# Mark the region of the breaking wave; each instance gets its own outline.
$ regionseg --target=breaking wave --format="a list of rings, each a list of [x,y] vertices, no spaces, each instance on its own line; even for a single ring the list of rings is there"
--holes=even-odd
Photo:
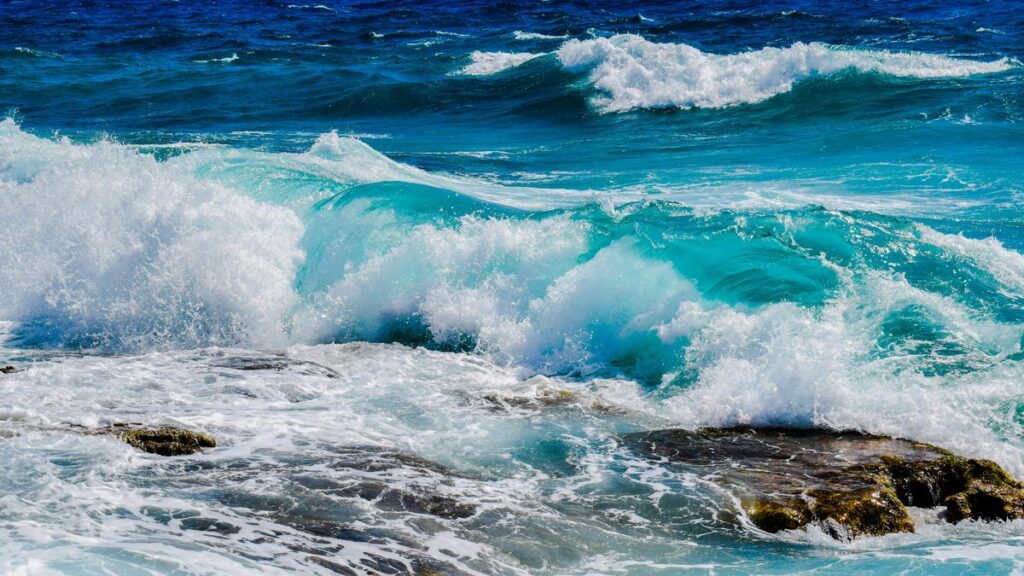
[[[545,54],[525,52],[521,53],[487,52],[475,51],[470,56],[472,62],[460,70],[461,74],[473,76],[481,76],[492,75],[517,66],[544,55]]]
[[[0,256],[9,267],[0,299],[0,319],[16,323],[9,336],[18,344],[122,351],[216,345],[267,346],[364,340],[474,351],[528,372],[582,376],[625,374],[655,386],[712,389],[715,397],[738,399],[762,387],[809,386],[763,412],[721,401],[702,417],[718,421],[825,418],[814,389],[881,373],[950,378],[996,368],[1020,350],[1020,322],[1024,315],[1024,271],[1019,254],[995,241],[947,235],[900,217],[807,206],[787,208],[695,209],[679,202],[649,201],[610,206],[588,200],[590,194],[502,187],[479,180],[433,173],[393,161],[358,141],[327,133],[307,152],[294,155],[208,147],[162,162],[111,141],[85,145],[34,137],[7,120],[0,127],[0,209],[9,222],[0,238]]]
[[[705,52],[691,45],[653,42],[638,35],[622,34],[606,38],[566,41],[555,53],[560,64],[570,72],[586,72],[590,83],[603,94],[593,100],[602,111],[613,112],[642,108],[719,108],[760,102],[791,90],[796,83],[811,77],[851,70],[861,73],[876,73],[895,77],[923,79],[952,78],[1004,72],[1016,64],[1006,57],[986,62],[925,53],[859,49],[815,43],[798,42],[786,48],[767,47],[749,52],[722,55]],[[542,55],[526,53],[517,54],[476,52],[472,56],[473,63],[462,70],[466,74],[487,75],[506,70]]]

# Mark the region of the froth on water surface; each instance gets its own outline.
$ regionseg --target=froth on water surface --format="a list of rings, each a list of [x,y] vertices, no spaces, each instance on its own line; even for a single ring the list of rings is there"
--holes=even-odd
[[[730,573],[770,567],[836,568],[852,549],[880,559],[913,553],[918,570],[946,570],[941,554],[953,554],[949,540],[982,543],[996,534],[1009,557],[1016,557],[1016,525],[920,523],[919,533],[824,545],[807,557],[814,534],[767,536],[747,527],[734,501],[709,479],[660,466],[633,452],[619,434],[676,424],[670,411],[625,379],[578,381],[522,376],[477,357],[390,345],[347,344],[297,347],[273,354],[224,349],[107,357],[7,351],[20,370],[0,380],[6,402],[2,410],[4,482],[21,494],[4,509],[5,570],[98,570],[102,566],[166,571],[321,572],[356,570],[457,573],[592,572],[612,569],[641,574],[690,569],[730,558]],[[171,424],[204,431],[218,438],[218,447],[199,456],[174,458],[146,455],[110,437],[78,434],[74,431],[120,421]],[[639,549],[658,563],[630,563]]]

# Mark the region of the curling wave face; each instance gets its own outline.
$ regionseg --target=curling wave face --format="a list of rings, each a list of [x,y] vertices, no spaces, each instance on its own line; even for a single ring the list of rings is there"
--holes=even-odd
[[[327,133],[305,154],[280,154],[209,148],[161,162],[111,141],[85,145],[34,137],[6,120],[0,156],[0,207],[10,222],[0,241],[0,257],[11,264],[0,304],[0,318],[10,322],[7,344],[125,352],[218,345],[254,347],[356,341],[394,342],[477,352],[504,366],[528,373],[579,377],[628,376],[669,398],[674,420],[695,425],[748,423],[850,426],[951,442],[966,441],[940,433],[935,421],[963,420],[957,434],[980,434],[1017,377],[1024,312],[1024,269],[1020,255],[997,242],[945,234],[902,217],[816,206],[781,209],[688,207],[678,200],[595,204],[583,193],[497,186],[478,179],[429,173],[391,160],[359,142]],[[941,398],[922,415],[920,397]],[[864,393],[865,381],[879,388],[879,396]],[[959,400],[934,392],[951,387]]]

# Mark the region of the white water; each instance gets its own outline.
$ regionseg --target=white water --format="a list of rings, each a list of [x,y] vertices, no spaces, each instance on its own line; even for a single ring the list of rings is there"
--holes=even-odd
[[[986,74],[1008,70],[1012,65],[1005,57],[988,63],[923,53],[906,53],[833,47],[818,43],[796,43],[787,48],[768,47],[746,53],[722,55],[707,53],[687,44],[664,44],[651,42],[637,35],[617,35],[610,38],[569,41],[556,51],[561,64],[571,70],[589,70],[590,83],[609,95],[596,100],[599,106],[609,112],[636,108],[677,107],[719,108],[740,104],[758,102],[791,90],[795,82],[817,75],[823,75],[851,69],[861,72],[874,72],[900,77],[928,79]]]
[[[602,111],[613,112],[641,108],[718,108],[759,102],[791,90],[795,83],[808,78],[850,70],[878,73],[897,77],[927,79],[953,78],[1002,72],[1010,69],[1016,64],[1007,58],[986,62],[925,53],[858,49],[815,43],[798,42],[786,48],[767,47],[738,54],[713,54],[684,43],[677,44],[652,42],[639,35],[619,34],[611,37],[566,41],[555,53],[562,66],[571,71],[587,72],[590,83],[604,94],[593,101]],[[472,63],[462,70],[464,74],[489,75],[506,70],[545,54],[473,52]]]
[[[423,557],[473,574],[590,573],[611,568],[647,575],[721,562],[721,542],[728,542],[736,570],[754,571],[794,560],[788,553],[766,559],[762,545],[716,514],[732,505],[706,483],[630,456],[615,442],[616,431],[677,425],[675,405],[644,396],[635,384],[622,380],[567,382],[539,377],[523,380],[514,372],[471,355],[439,353],[388,345],[351,344],[291,348],[281,358],[244,350],[210,349],[127,357],[66,357],[32,353],[17,364],[23,371],[0,377],[0,431],[20,435],[0,441],[3,486],[0,531],[7,552],[0,562],[3,573],[41,573],[45,568],[80,573],[142,569],[157,573],[181,570],[196,573],[331,573],[310,558],[320,557],[350,567],[377,556],[406,565]],[[781,534],[772,538],[813,544],[817,562],[840,562],[851,549],[894,558],[911,550],[962,558],[977,543],[1006,542],[999,556],[1020,561],[1022,525],[926,524],[919,533],[838,543],[812,533]],[[146,455],[108,436],[85,436],[60,428],[72,423],[92,427],[128,420],[190,427],[214,434],[220,445],[203,455],[175,460]],[[407,490],[448,496],[476,507],[476,515],[461,520],[389,511],[375,500],[345,494],[343,487],[369,481]],[[395,449],[431,459],[456,471],[443,474],[411,465],[362,471],[344,463]],[[247,361],[283,363],[281,369],[241,370]],[[699,408],[712,411],[721,398],[692,396]],[[349,530],[338,537],[311,534],[326,527]],[[568,452],[544,453],[554,442]],[[589,552],[582,556],[565,553],[583,546]],[[1002,398],[1020,395],[1020,390],[1004,389]],[[951,538],[966,544],[939,547]],[[983,437],[971,440],[985,452]]]
[[[517,66],[545,54],[523,52],[521,53],[487,52],[476,51],[470,54],[471,62],[459,71],[464,75],[479,76],[492,75]]]
[[[298,247],[303,225],[292,211],[259,202],[222,186],[195,179],[181,171],[119,145],[103,142],[87,146],[30,137],[19,130],[9,119],[0,123],[0,208],[8,223],[0,237],[0,257],[7,271],[0,297],[0,317],[7,319],[35,319],[51,325],[40,330],[53,332],[62,339],[102,337],[92,345],[123,349],[243,342],[268,347],[285,343],[284,319],[296,302],[291,283],[304,256]]]

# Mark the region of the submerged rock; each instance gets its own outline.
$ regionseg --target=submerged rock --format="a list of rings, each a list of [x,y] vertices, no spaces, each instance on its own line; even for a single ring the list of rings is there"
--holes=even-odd
[[[377,509],[392,512],[406,512],[431,515],[452,520],[472,517],[478,512],[475,505],[442,493],[443,486],[449,486],[457,473],[439,464],[412,454],[386,448],[365,446],[346,446],[331,448],[333,454],[340,457],[325,466],[336,473],[326,477],[319,474],[305,474],[292,477],[296,483],[315,493],[343,499],[358,498],[373,503]]]
[[[965,519],[1002,520],[1024,518],[1024,486],[994,462],[962,457],[932,445],[851,431],[768,428],[764,429],[727,428],[697,430],[665,430],[625,435],[624,442],[635,450],[653,458],[668,459],[669,465],[707,476],[736,493],[751,522],[767,532],[797,529],[813,524],[837,539],[902,532],[913,532],[915,528],[907,507],[946,506],[945,520],[955,523]]]
[[[431,492],[423,487],[417,487],[416,491],[390,486],[384,483],[371,481],[337,482],[324,479],[306,478],[297,478],[297,482],[311,489],[316,489],[332,496],[347,498],[355,497],[374,502],[379,509],[395,512],[407,512],[432,515],[448,519],[459,519],[468,518],[476,514],[476,508],[473,504],[461,502],[453,498]]]
[[[211,448],[216,447],[216,440],[208,434],[176,428],[161,428],[155,429],[135,428],[124,425],[114,425],[99,431],[103,433],[107,433],[115,435],[128,444],[142,451],[163,456],[170,456],[187,455],[201,452],[203,448]]]
[[[210,364],[212,367],[243,371],[269,371],[280,372],[288,370],[293,371],[299,374],[318,376],[334,379],[340,376],[335,370],[312,361],[298,359],[289,357],[282,354],[230,354],[226,352],[214,352],[207,355],[212,356]]]

